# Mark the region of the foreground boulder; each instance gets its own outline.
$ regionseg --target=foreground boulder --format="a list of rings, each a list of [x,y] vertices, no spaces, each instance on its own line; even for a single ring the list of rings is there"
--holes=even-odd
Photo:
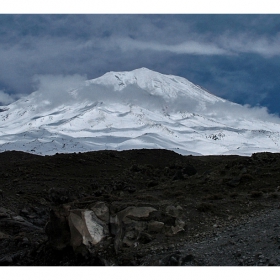
[[[83,253],[85,249],[91,251],[92,247],[102,241],[105,237],[109,235],[108,223],[105,222],[99,219],[96,215],[93,210],[85,210],[78,209],[70,211],[68,218],[68,224],[69,224],[71,240],[70,243],[74,250],[78,252],[79,251]]]

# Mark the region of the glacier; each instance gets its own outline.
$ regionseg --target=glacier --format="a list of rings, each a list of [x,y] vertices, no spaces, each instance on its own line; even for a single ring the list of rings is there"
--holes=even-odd
[[[264,109],[243,106],[213,95],[201,87],[192,83],[184,78],[172,75],[166,75],[144,68],[123,72],[109,72],[98,78],[90,80],[82,80],[57,87],[53,86],[42,86],[36,91],[6,106],[0,106],[0,152],[11,150],[23,151],[40,155],[52,155],[56,153],[66,153],[102,150],[152,149],[168,149],[184,155],[250,155],[256,152],[279,152],[280,138],[280,121],[278,117],[267,114]]]

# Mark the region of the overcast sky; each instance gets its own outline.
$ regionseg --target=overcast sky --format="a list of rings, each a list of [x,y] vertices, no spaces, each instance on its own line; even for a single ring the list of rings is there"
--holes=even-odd
[[[272,14],[164,14],[79,14],[75,15],[63,14],[15,14],[0,14],[0,102],[5,105],[24,95],[28,94],[36,89],[36,76],[41,75],[65,76],[72,75],[80,75],[90,79],[98,77],[109,71],[129,71],[137,68],[144,67],[166,74],[171,74],[181,76],[205,88],[213,94],[238,103],[266,107],[270,113],[280,114],[280,14]]]

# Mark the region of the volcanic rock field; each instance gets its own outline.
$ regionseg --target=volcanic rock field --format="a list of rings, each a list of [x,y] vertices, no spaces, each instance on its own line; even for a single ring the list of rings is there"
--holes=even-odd
[[[101,151],[43,156],[13,151],[0,153],[0,264],[6,266],[99,266],[104,265],[127,266],[231,266],[280,265],[280,153],[256,153],[251,156],[183,156],[171,151],[151,149],[140,149],[124,151]]]

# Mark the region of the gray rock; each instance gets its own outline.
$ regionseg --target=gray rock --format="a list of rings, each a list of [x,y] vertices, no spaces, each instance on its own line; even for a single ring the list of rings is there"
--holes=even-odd
[[[7,265],[11,265],[13,263],[13,259],[9,256],[6,256],[0,259],[0,265],[5,265],[3,266]]]
[[[75,210],[71,210],[68,219],[70,230],[71,238],[70,243],[75,251],[79,251],[81,249],[78,247],[85,247],[89,250],[91,250],[92,245],[95,245],[102,241],[109,233],[108,226],[106,223],[97,218],[93,211],[89,210],[82,210],[79,209]]]
[[[8,239],[10,236],[2,232],[0,232],[0,240],[3,239]]]
[[[23,208],[20,212],[21,214],[25,216],[29,215],[29,211],[25,208]]]
[[[103,202],[97,202],[91,207],[90,208],[98,218],[106,223],[109,223],[110,216],[110,212],[108,206]]]
[[[134,231],[129,231],[125,233],[124,237],[122,242],[128,247],[130,247],[136,244],[137,240],[137,233]]]
[[[166,213],[171,216],[176,218],[181,216],[183,212],[183,208],[182,207],[178,205],[179,206],[174,207],[176,206],[167,206],[166,209]]]
[[[131,206],[119,212],[115,215],[110,217],[111,232],[114,231],[115,235],[114,245],[116,253],[120,250],[123,244],[123,241],[125,241],[125,244],[131,246],[131,242],[130,242],[129,238],[125,237],[126,231],[134,231],[138,232],[138,236],[137,241],[141,234],[146,228],[146,224],[140,220],[149,218],[150,213],[157,211],[155,208],[149,207],[137,207]]]
[[[155,221],[150,221],[148,224],[148,231],[151,232],[162,232],[164,228],[164,224],[163,222]]]
[[[171,236],[175,235],[180,232],[183,231],[184,231],[185,222],[184,221],[180,219],[176,219],[175,221],[175,225],[170,227],[166,226],[165,229],[165,235],[167,236]]]
[[[29,245],[30,243],[29,239],[27,237],[23,237],[22,242],[23,245]]]

